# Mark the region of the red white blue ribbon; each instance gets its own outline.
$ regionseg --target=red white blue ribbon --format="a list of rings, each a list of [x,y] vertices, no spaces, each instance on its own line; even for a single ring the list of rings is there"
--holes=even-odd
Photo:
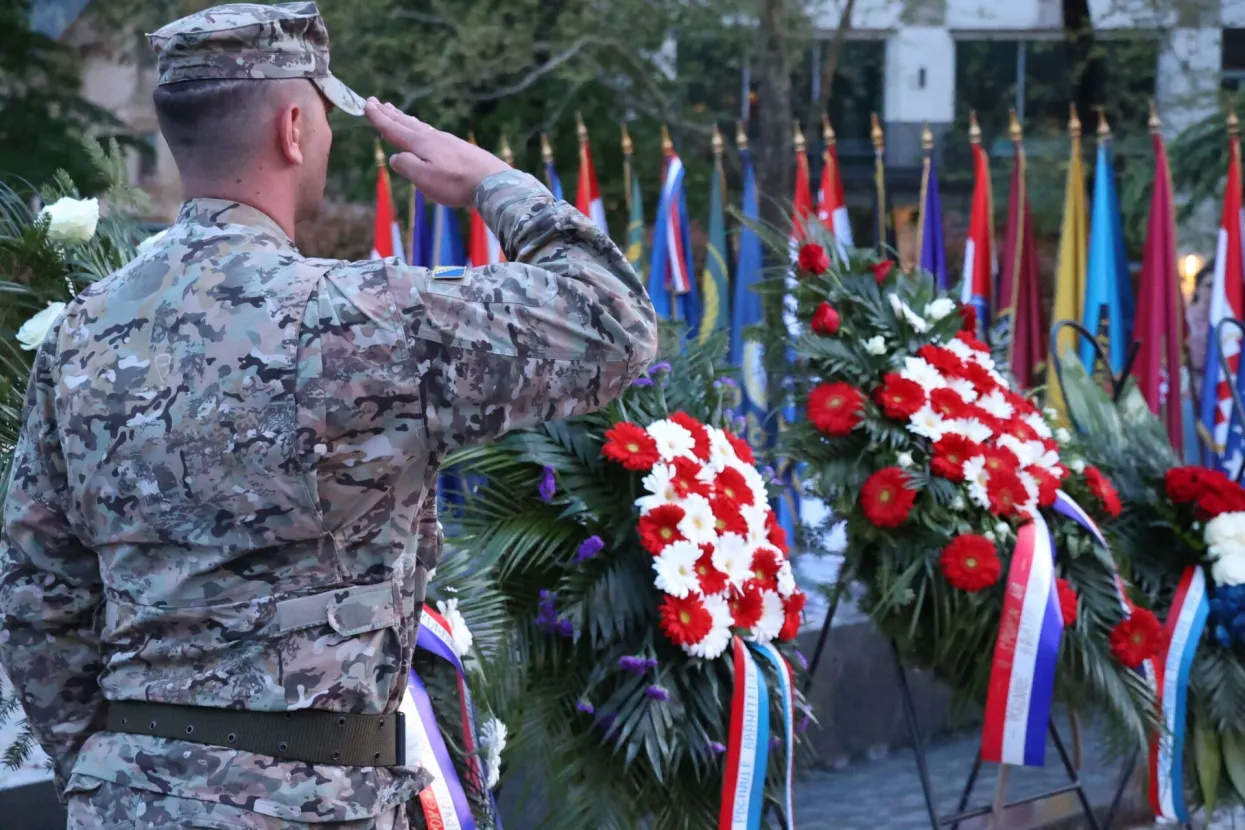
[[[1019,529],[1008,575],[1006,591],[987,695],[981,752],[983,760],[1021,766],[1040,766],[1044,764],[1046,733],[1050,718],[1056,667],[1063,626],[1055,587],[1053,546],[1049,530],[1039,514]]]
[[[764,676],[748,648],[738,636],[732,640],[735,684],[732,697],[727,759],[718,830],[760,830],[764,799],[764,789],[768,760],[769,724],[768,695]]]
[[[1209,612],[1209,604],[1205,576],[1201,567],[1191,566],[1182,574],[1167,620],[1163,647],[1160,653],[1157,678],[1164,729],[1151,743],[1149,763],[1150,783],[1149,792],[1151,804],[1157,818],[1179,822],[1189,822],[1188,810],[1183,797],[1183,761],[1185,737],[1188,681],[1195,656]]]
[[[774,666],[778,681],[778,691],[782,705],[785,746],[785,775],[784,808],[785,826],[790,830],[794,830],[793,789],[794,749],[795,744],[794,735],[794,691],[793,674],[790,664],[772,644],[756,644],[756,650]]]
[[[477,826],[462,784],[458,777],[436,720],[430,697],[421,679],[412,669],[408,686],[419,716],[406,727],[415,730],[421,752],[417,762],[434,774],[434,781],[421,793],[420,798],[429,829],[442,828],[449,830],[475,830]],[[467,753],[468,772],[477,787],[483,787],[485,780],[476,749],[478,743],[473,705],[463,666],[453,644],[452,628],[446,619],[434,610],[424,607],[416,646],[449,662],[456,671],[459,694],[464,748]],[[495,819],[500,830],[500,818],[494,808]]]

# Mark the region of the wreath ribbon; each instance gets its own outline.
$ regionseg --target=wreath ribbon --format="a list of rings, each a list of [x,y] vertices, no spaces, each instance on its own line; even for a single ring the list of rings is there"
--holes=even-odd
[[[742,639],[737,636],[732,639],[735,683],[732,697],[727,758],[718,830],[760,830],[764,799],[764,788],[768,761],[769,723],[768,691],[763,673]]]

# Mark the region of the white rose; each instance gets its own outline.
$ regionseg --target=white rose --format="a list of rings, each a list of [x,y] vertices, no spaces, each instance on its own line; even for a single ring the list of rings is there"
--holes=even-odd
[[[924,311],[926,316],[935,321],[939,321],[951,314],[955,309],[955,304],[951,299],[943,297],[937,299],[926,305]]]
[[[84,243],[94,236],[99,218],[99,208],[97,198],[79,200],[66,197],[62,197],[51,205],[44,207],[40,215],[49,218],[48,234],[53,240],[69,243]]]
[[[1212,568],[1212,576],[1216,584],[1226,586],[1233,586],[1245,583],[1245,553],[1238,553],[1230,555],[1222,556],[1214,561]]]
[[[1073,459],[1069,465],[1073,472],[1079,475],[1083,473],[1085,469],[1085,464],[1082,459],[1076,458],[1078,459]]]
[[[955,511],[963,511],[967,506],[962,496],[957,494],[951,503],[951,509]]]
[[[1231,586],[1245,583],[1245,513],[1234,512],[1222,514],[1209,521],[1204,529],[1204,539],[1214,560],[1212,567],[1212,576],[1217,584]]]
[[[1071,436],[1067,428],[1059,427],[1054,432],[1055,439],[1061,444],[1066,444],[1071,441]]]
[[[996,534],[1000,536],[1006,536],[1010,529],[1010,527],[1007,523],[1003,522],[996,523],[995,530]]]
[[[913,464],[913,460],[911,454],[906,452],[898,454],[897,461],[898,466],[902,468],[910,468]]]
[[[895,294],[888,294],[888,300],[892,309],[896,315],[905,319],[911,328],[918,333],[923,333],[928,330],[928,324],[926,320],[912,310],[909,305]]]
[[[866,351],[870,354],[876,356],[885,355],[887,350],[884,339],[880,334],[866,341],[864,345]]]
[[[41,346],[52,326],[66,308],[66,302],[52,302],[44,309],[36,314],[24,323],[18,331],[16,337],[23,350],[36,350]]]
[[[141,255],[152,247],[167,235],[170,229],[166,229],[151,235],[140,241],[136,247],[136,254]]]

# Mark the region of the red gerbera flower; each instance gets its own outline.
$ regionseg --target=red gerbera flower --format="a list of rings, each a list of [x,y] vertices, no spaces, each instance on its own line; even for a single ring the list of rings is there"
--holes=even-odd
[[[933,389],[929,394],[931,408],[945,419],[953,420],[965,417],[968,405],[958,393],[949,388]]]
[[[747,441],[729,432],[725,432],[726,438],[734,450],[736,457],[742,462],[746,464],[755,464],[755,459],[752,450]]]
[[[1049,507],[1054,504],[1059,487],[1059,481],[1053,475],[1043,468],[1031,466],[1025,469],[1035,480],[1038,485],[1038,503],[1040,507]]]
[[[782,559],[781,554],[776,550],[766,547],[758,547],[754,553],[751,568],[753,574],[746,584],[762,589],[777,591],[777,579]]]
[[[666,595],[659,609],[661,629],[671,641],[680,646],[686,646],[701,642],[711,629],[713,622],[711,613],[706,609],[700,596],[690,592],[687,597],[680,599],[670,595]]]
[[[690,494],[696,494],[707,497],[709,493],[708,485],[698,478],[698,475],[703,468],[700,464],[683,456],[674,459],[673,464],[675,471],[675,475],[672,480],[672,486],[681,498],[685,498]]]
[[[927,362],[939,370],[942,374],[953,377],[962,377],[965,368],[964,361],[954,353],[942,347],[931,344],[926,344],[919,349],[917,354]]]
[[[898,420],[905,421],[924,406],[927,400],[925,390],[916,382],[902,377],[897,373],[889,373],[883,377],[883,385],[874,391],[874,399],[888,417]]]
[[[638,529],[641,542],[645,549],[657,556],[669,543],[685,540],[684,536],[678,529],[679,522],[684,518],[685,512],[682,507],[672,504],[666,504],[655,507],[648,513],[639,518]]]
[[[907,488],[909,479],[906,473],[898,467],[888,467],[874,473],[866,480],[861,489],[860,502],[863,511],[870,522],[879,527],[897,527],[907,519],[916,498],[916,492]]]
[[[748,586],[741,592],[735,592],[727,601],[732,614],[734,626],[746,629],[752,629],[759,621],[763,611],[763,602],[760,589],[753,586]]]
[[[1084,473],[1087,484],[1092,492],[1101,503],[1106,513],[1113,517],[1118,517],[1121,511],[1121,503],[1117,491],[1109,479],[1094,466],[1087,466]]]
[[[1078,616],[1078,595],[1066,579],[1058,578],[1056,584],[1062,619],[1065,627],[1069,627],[1074,624]]]
[[[971,383],[979,395],[983,396],[998,388],[999,384],[985,367],[974,361],[964,361],[963,377]]]
[[[1111,632],[1109,641],[1112,653],[1121,663],[1130,668],[1136,669],[1147,659],[1157,655],[1163,639],[1162,627],[1153,613],[1146,609],[1134,608],[1129,619],[1124,620],[1117,624]]]
[[[714,549],[712,544],[706,543],[700,545],[701,555],[695,566],[695,570],[701,590],[704,595],[713,595],[725,590],[728,583],[728,576],[715,567],[712,560]]]
[[[809,394],[807,410],[809,419],[818,430],[829,436],[841,436],[850,433],[862,419],[861,410],[864,399],[860,391],[846,383],[821,383]]]
[[[802,615],[806,602],[806,595],[798,589],[784,600],[784,623],[778,636],[781,641],[792,641],[798,634],[802,619]]]
[[[621,464],[629,470],[640,471],[650,470],[660,459],[656,443],[643,428],[629,422],[621,422],[605,433],[606,442],[602,447],[601,453],[603,457]]]
[[[736,468],[727,467],[714,478],[714,490],[717,497],[738,505],[746,505],[754,503],[754,496],[744,477]]]
[[[819,334],[826,336],[834,335],[839,330],[840,320],[838,312],[827,302],[821,302],[815,310],[811,323],[812,329]]]
[[[1029,398],[1010,389],[1003,389],[1003,396],[1014,408],[1014,418],[1019,419],[1027,415],[1037,414],[1037,409]]]
[[[800,248],[798,256],[798,265],[801,270],[809,274],[818,275],[826,272],[830,266],[830,260],[825,250],[821,245],[814,243],[807,243]]]
[[[870,266],[874,274],[876,282],[880,284],[886,280],[895,266],[894,260],[885,260]]]
[[[774,512],[772,511],[766,513],[766,525],[768,541],[771,544],[784,554],[789,552],[788,542],[786,530],[780,525]]]
[[[972,332],[962,330],[956,333],[956,339],[960,340],[975,350],[988,354],[989,350],[987,346],[978,339]]]
[[[745,537],[748,532],[747,523],[739,508],[738,503],[732,500],[718,497],[710,501],[711,509],[714,515],[716,532],[720,535],[727,533],[735,533]]]
[[[702,462],[708,461],[710,456],[710,439],[706,428],[701,422],[684,412],[680,411],[669,416],[669,420],[682,426],[690,432],[694,440],[693,454]]]
[[[1013,472],[1017,471],[1020,465],[1019,460],[1013,451],[1005,447],[994,446],[982,449],[981,454],[985,461],[985,470],[992,475],[999,471],[1006,471]]]
[[[981,453],[981,447],[966,437],[956,434],[948,434],[933,444],[933,454],[930,467],[933,473],[948,480],[958,482],[964,479],[963,466],[964,462]]]
[[[987,427],[995,435],[1000,435],[1006,433],[1008,429],[1008,424],[1000,419],[992,415],[987,411],[974,403],[967,406],[967,417],[979,421],[982,425]]]
[[[1001,564],[994,544],[982,536],[974,534],[964,534],[954,538],[941,552],[939,560],[940,569],[951,586],[967,592],[977,592],[992,586],[998,581],[1001,571]]]
[[[1016,472],[1012,469],[1001,468],[989,474],[986,486],[991,512],[1002,517],[1017,516],[1020,507],[1028,501],[1029,496]]]
[[[1011,434],[1023,441],[1028,441],[1037,440],[1037,434],[1030,424],[1018,417],[1014,417],[1010,422],[1008,426]]]
[[[957,311],[961,320],[961,329],[968,332],[975,333],[977,328],[977,312],[975,306],[968,304],[958,306]]]

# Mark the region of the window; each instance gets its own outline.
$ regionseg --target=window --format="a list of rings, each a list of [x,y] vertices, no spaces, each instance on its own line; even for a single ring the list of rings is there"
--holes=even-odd
[[[1245,78],[1245,28],[1224,28],[1222,38],[1222,67],[1221,86],[1226,91],[1235,92],[1239,91]]]

